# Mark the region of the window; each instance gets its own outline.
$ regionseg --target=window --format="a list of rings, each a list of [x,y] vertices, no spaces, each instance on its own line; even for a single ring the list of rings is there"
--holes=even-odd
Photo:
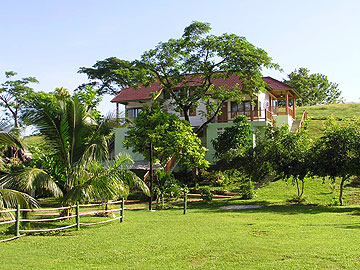
[[[128,108],[130,109],[126,109],[126,117],[131,118],[136,118],[138,115],[142,110],[142,108]]]
[[[234,112],[239,112],[250,111],[251,109],[251,102],[249,101],[244,101],[239,103],[235,102],[231,102],[231,111]]]

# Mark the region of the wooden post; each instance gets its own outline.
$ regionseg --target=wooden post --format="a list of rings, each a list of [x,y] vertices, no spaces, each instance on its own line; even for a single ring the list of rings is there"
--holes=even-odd
[[[123,197],[121,203],[121,207],[120,216],[121,214],[120,220],[121,224],[124,220],[124,198]]]
[[[286,91],[286,115],[290,114],[289,113],[289,98],[288,91]]]
[[[15,222],[16,236],[19,237],[20,235],[20,204],[17,204],[16,213],[16,222]]]
[[[185,215],[187,211],[187,191],[184,191],[184,213],[183,211],[184,215]]]
[[[254,118],[254,107],[252,103],[251,104],[251,107],[250,116],[252,122]]]
[[[153,191],[153,148],[151,140],[150,143],[150,192],[149,207],[149,211],[152,211],[152,207]]]
[[[116,122],[119,123],[119,104],[120,103],[116,102]]]
[[[272,98],[273,97],[269,96],[269,110],[272,111]]]
[[[292,99],[293,101],[293,118],[295,119],[296,114],[295,111],[295,99],[294,95]]]
[[[80,230],[80,218],[79,213],[80,215],[79,206],[79,202],[77,202],[76,205],[76,221],[77,227],[76,225],[77,230]]]

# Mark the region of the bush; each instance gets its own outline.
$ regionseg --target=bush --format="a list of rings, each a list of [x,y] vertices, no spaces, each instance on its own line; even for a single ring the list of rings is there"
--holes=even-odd
[[[240,198],[245,200],[248,199],[252,199],[254,196],[254,189],[253,184],[248,181],[248,179],[244,178],[243,177],[242,181],[239,181],[237,185],[237,188],[232,191],[239,193]]]
[[[213,194],[211,192],[209,188],[204,188],[206,187],[200,189],[201,199],[206,202],[211,202],[213,198]]]
[[[201,171],[199,176],[197,177],[200,184],[204,185],[204,184],[216,186],[225,186],[230,183],[228,176],[220,171],[209,171],[211,172],[205,171]]]

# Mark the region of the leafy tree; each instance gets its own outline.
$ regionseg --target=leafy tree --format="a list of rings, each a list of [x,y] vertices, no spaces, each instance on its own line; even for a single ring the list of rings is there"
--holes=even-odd
[[[177,161],[191,169],[198,168],[205,168],[208,166],[208,162],[204,158],[207,149],[201,146],[201,141],[193,131],[193,127],[188,122],[182,121],[176,115],[163,112],[163,111],[158,103],[154,103],[151,107],[144,106],[142,111],[134,121],[134,125],[129,127],[126,140],[124,142],[124,146],[128,148],[132,148],[134,152],[142,153],[147,160],[150,160],[149,151],[150,140],[152,142],[154,149],[153,153],[154,159],[159,161],[163,164],[174,155]]]
[[[259,182],[263,180],[270,172],[269,151],[269,141],[265,139],[265,137],[257,133],[256,139],[256,143],[253,147],[252,141],[249,143],[241,145],[236,148],[231,148],[219,158],[216,165],[223,170],[230,170],[235,169],[247,177],[250,187],[251,187],[253,181]]]
[[[97,110],[98,105],[99,105],[102,100],[102,96],[99,95],[97,89],[93,87],[90,85],[84,85],[84,86],[76,90],[76,91],[73,96],[74,98],[78,98],[82,104],[86,105],[87,110],[92,110],[95,115],[96,118],[99,119],[101,118],[101,112]]]
[[[268,142],[258,133],[255,146],[251,138],[252,133],[250,124],[245,116],[239,116],[234,119],[234,125],[230,127],[226,127],[223,133],[213,140],[213,144],[216,152],[215,155],[218,159],[216,164],[219,169],[228,170],[236,169],[247,177],[250,187],[252,186],[252,180],[262,181],[269,172],[269,165],[267,151]]]
[[[302,67],[292,72],[288,75],[288,79],[284,80],[284,82],[294,87],[300,93],[301,97],[296,101],[298,106],[316,105],[325,104],[339,103],[343,101],[341,97],[341,92],[338,88],[338,84],[336,83],[330,82],[326,76],[320,73],[310,74],[310,70]]]
[[[155,81],[160,82],[164,97],[171,97],[171,105],[178,111],[183,113],[185,120],[189,121],[189,111],[194,105],[198,106],[202,100],[207,106],[207,121],[197,129],[198,133],[219,114],[223,103],[230,98],[241,98],[244,93],[251,95],[265,89],[265,84],[261,77],[261,68],[280,68],[272,60],[264,50],[256,47],[245,39],[234,34],[223,34],[219,36],[209,34],[211,28],[209,23],[194,22],[185,28],[183,36],[177,39],[171,39],[166,42],[160,42],[154,49],[144,52],[140,59],[132,61],[121,60],[114,57],[99,61],[91,68],[82,67],[79,72],[87,74],[90,80],[99,85],[98,94],[104,93],[117,94],[117,87],[126,87],[133,86],[138,87],[142,84],[148,86]],[[242,85],[238,84],[231,88],[226,86],[214,87],[213,81],[218,78],[228,78],[234,74],[238,75]]]
[[[27,85],[30,83],[38,83],[37,79],[33,77],[28,77],[18,80],[8,80],[1,84],[0,89],[0,106],[2,106],[5,112],[6,116],[14,122],[14,127],[17,128],[20,126],[19,118],[21,111],[22,107],[26,101],[27,95],[33,91],[33,89]],[[11,78],[17,74],[16,72],[10,71],[5,73],[6,78]]]
[[[311,143],[305,126],[300,132],[289,132],[287,125],[280,128],[270,128],[267,132],[267,138],[269,145],[268,151],[269,160],[272,168],[278,177],[286,180],[291,179],[295,181],[297,188],[297,199],[301,200],[304,190],[305,178],[309,173],[312,160]]]
[[[248,121],[246,116],[242,115],[243,116],[238,116],[234,118],[233,122],[233,126],[227,127],[225,128],[223,133],[222,133],[212,140],[212,143],[216,152],[215,153],[215,157],[219,158],[223,155],[227,153],[231,149],[235,149],[240,147],[245,148],[252,145],[251,134],[252,134],[251,130],[251,126]]]
[[[360,161],[360,126],[359,120],[339,123],[332,118],[330,118],[327,124],[323,134],[316,142],[313,148],[314,156],[314,161],[313,173],[321,177],[329,176],[334,182],[336,177],[340,177],[341,179],[340,185],[339,200],[340,205],[343,205],[343,190],[345,181],[354,175],[360,175],[360,171],[359,167]]]

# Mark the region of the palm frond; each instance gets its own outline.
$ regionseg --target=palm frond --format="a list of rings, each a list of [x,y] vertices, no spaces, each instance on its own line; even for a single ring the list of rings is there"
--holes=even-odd
[[[39,206],[36,200],[28,194],[14,190],[8,189],[1,189],[0,187],[0,208],[16,208],[17,204],[21,204],[19,205],[23,208],[26,208],[39,207]]]
[[[60,197],[62,194],[62,192],[55,182],[51,178],[46,172],[40,169],[36,168],[17,168],[10,173],[3,176],[0,180],[0,184],[6,187],[12,188],[16,188],[27,192],[36,191],[46,190],[52,193],[56,197]]]
[[[5,131],[0,131],[0,143],[3,144],[10,146],[13,146],[23,150],[25,149],[24,146],[19,139],[15,136]]]

